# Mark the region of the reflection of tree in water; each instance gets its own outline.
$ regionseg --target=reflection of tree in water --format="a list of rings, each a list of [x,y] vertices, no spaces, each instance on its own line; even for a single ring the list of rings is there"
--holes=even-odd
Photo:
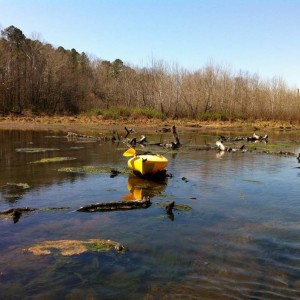
[[[26,190],[16,186],[6,186],[7,183],[16,183],[25,182],[29,184],[32,189],[36,190],[50,186],[63,184],[68,182],[73,183],[79,180],[84,180],[90,173],[81,173],[59,172],[57,170],[66,167],[71,167],[75,168],[89,165],[96,166],[102,166],[108,162],[113,164],[113,167],[116,167],[115,161],[119,159],[120,155],[115,151],[114,146],[110,143],[106,143],[101,149],[97,143],[84,147],[75,147],[77,143],[67,142],[65,132],[56,131],[54,137],[49,131],[13,130],[0,130],[0,165],[1,169],[0,184],[0,198],[9,202],[20,201]],[[61,161],[49,163],[32,163],[32,162],[44,160],[50,160],[63,154],[69,153],[68,157],[75,157],[78,159],[70,162]],[[109,153],[109,156],[100,155],[103,153]],[[110,171],[109,171],[101,172],[110,174]],[[48,138],[52,137],[58,138]]]
[[[16,203],[19,199],[23,198],[22,197],[30,187],[27,183],[8,183],[0,187],[0,193],[3,198],[8,202],[11,203]]]

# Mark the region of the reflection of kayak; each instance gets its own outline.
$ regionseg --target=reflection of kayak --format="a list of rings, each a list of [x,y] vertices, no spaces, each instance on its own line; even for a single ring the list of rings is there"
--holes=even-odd
[[[146,196],[143,187],[143,183],[144,182],[140,183],[141,182],[134,180],[139,177],[133,177],[129,176],[127,186],[127,188],[130,193],[125,195],[124,198],[126,200],[140,200],[144,197]]]
[[[140,200],[144,198],[145,197],[149,197],[151,198],[160,193],[165,189],[167,182],[168,181],[160,182],[155,182],[151,180],[141,178],[133,175],[129,175],[128,179],[127,188],[130,193],[125,195],[124,196],[124,200]]]
[[[135,155],[135,150],[131,148],[123,154],[125,155],[123,156],[133,156],[132,158],[128,160],[128,165],[133,171],[138,172],[143,175],[159,173],[158,172],[164,171],[168,164],[168,159],[163,156],[159,154],[153,154]]]

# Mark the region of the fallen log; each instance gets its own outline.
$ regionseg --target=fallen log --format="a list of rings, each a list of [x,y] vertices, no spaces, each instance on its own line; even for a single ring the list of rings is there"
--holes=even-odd
[[[25,212],[29,212],[37,210],[38,209],[27,207],[22,207],[20,208],[14,208],[3,211],[0,212],[0,214],[7,215],[9,215],[12,219],[14,223],[17,223],[21,217],[24,211]]]
[[[58,210],[62,210],[69,209],[69,207],[65,207],[43,208],[39,208],[23,207],[20,207],[16,208],[12,208],[7,210],[1,211],[0,210],[0,215],[4,215],[7,216],[12,217],[14,223],[17,223],[23,214],[23,213],[27,213],[37,211],[43,211]]]
[[[142,208],[147,208],[151,206],[151,202],[149,197],[145,198],[141,199],[143,200],[123,201],[115,202],[97,203],[84,206],[77,209],[77,211],[82,212],[98,212],[111,211],[124,210],[128,210]]]
[[[20,208],[12,208],[7,210],[1,211],[0,210],[0,214],[6,214],[6,215],[10,214],[14,214],[16,212],[27,212],[36,211],[37,209],[38,208],[22,207]]]
[[[128,128],[125,126],[126,133],[125,138],[127,138],[127,136],[133,133],[135,133],[135,130],[133,129]]]
[[[220,136],[219,140],[222,141],[234,142],[241,141],[255,142],[257,141],[264,142],[268,142],[268,135],[266,134],[263,136],[258,135],[254,133],[253,134],[252,136],[240,136],[229,138],[231,137]]]

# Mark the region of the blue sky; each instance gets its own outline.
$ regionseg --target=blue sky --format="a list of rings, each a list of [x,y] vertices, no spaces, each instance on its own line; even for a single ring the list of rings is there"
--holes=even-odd
[[[2,29],[12,25],[21,29],[26,36],[31,38],[37,35],[39,40],[50,43],[56,47],[61,46],[67,49],[75,48],[79,52],[84,52],[98,58],[112,61],[118,58],[131,65],[149,66],[152,60],[162,60],[170,64],[176,63],[181,67],[191,70],[196,70],[205,66],[211,61],[235,72],[242,70],[251,74],[258,73],[261,79],[269,79],[280,76],[291,88],[300,88],[300,0],[104,0],[0,0],[0,24]]]

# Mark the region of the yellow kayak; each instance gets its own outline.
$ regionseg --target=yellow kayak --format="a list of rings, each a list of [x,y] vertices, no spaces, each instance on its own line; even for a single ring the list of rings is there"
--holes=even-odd
[[[161,155],[157,154],[155,155],[143,155],[135,156],[132,158],[128,160],[128,165],[133,171],[137,171],[143,175],[148,174],[153,174],[163,170],[167,167],[168,163],[168,160],[164,157]]]
[[[134,155],[131,159],[128,160],[128,166],[134,171],[138,172],[143,175],[150,174],[154,174],[161,171],[165,170],[168,164],[168,159],[163,156],[159,154],[151,154],[139,155],[135,155],[135,151],[135,150],[131,148],[122,155],[127,156]]]

